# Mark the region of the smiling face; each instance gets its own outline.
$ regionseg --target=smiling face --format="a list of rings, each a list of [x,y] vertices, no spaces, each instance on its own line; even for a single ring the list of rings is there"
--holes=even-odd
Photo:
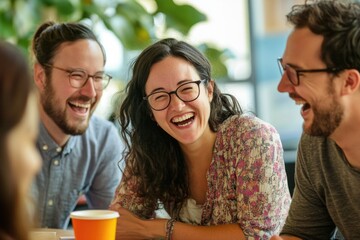
[[[300,84],[297,86],[292,85],[284,73],[278,86],[278,92],[287,92],[292,99],[298,104],[303,105],[301,109],[301,114],[304,120],[303,128],[305,132],[311,135],[322,136],[330,136],[340,124],[342,119],[344,110],[340,102],[340,96],[335,75],[325,72],[299,73]],[[302,28],[293,30],[288,39],[285,51],[283,55],[283,65],[289,65],[295,69],[321,69],[327,67],[321,59],[321,45],[324,38],[320,35],[316,35],[307,28]]]
[[[210,103],[212,99],[212,81],[206,88],[204,83],[199,84],[200,94],[198,98],[191,102],[184,102],[178,98],[175,94],[171,94],[171,101],[169,105],[166,109],[159,111],[151,110],[155,120],[160,127],[179,142],[184,145],[194,143],[203,137],[207,137],[211,132],[208,122],[210,114]],[[164,91],[168,92],[176,90],[180,85],[187,82],[201,80],[195,68],[188,62],[180,58],[169,56],[152,66],[146,83],[145,90],[147,95],[157,91]]]
[[[49,118],[66,134],[74,135],[81,134],[86,130],[89,120],[97,105],[102,95],[102,90],[94,90],[93,78],[89,78],[86,84],[80,88],[75,88],[70,85],[69,80],[68,73],[53,67],[51,70],[51,79],[47,79],[41,90],[41,101],[44,111]],[[69,43],[63,43],[59,48],[53,60],[53,66],[68,70],[82,69],[91,75],[103,71],[104,58],[100,46],[94,40],[79,40]],[[45,77],[44,72],[42,77]]]

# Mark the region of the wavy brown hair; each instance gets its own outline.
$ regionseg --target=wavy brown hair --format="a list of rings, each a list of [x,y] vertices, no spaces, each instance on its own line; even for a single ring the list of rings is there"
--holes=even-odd
[[[126,96],[120,108],[119,119],[121,134],[126,143],[125,162],[127,167],[126,172],[123,178],[125,182],[131,177],[135,177],[139,183],[137,191],[145,200],[145,206],[146,210],[144,216],[150,214],[156,208],[159,200],[163,203],[165,207],[173,217],[177,217],[179,211],[184,201],[189,196],[189,187],[188,172],[184,157],[177,141],[156,124],[152,117],[151,110],[147,102],[142,98],[146,95],[145,86],[151,68],[154,64],[169,56],[172,56],[184,59],[194,66],[201,79],[207,79],[205,85],[208,85],[211,79],[211,65],[204,55],[195,48],[184,41],[169,38],[157,42],[145,49],[132,64],[132,77],[125,90]],[[209,123],[211,130],[216,132],[219,126],[224,120],[233,115],[242,113],[241,107],[236,99],[232,95],[222,94],[214,82],[214,90]]]
[[[321,51],[321,58],[328,67],[335,67],[339,69],[349,69],[353,68],[360,71],[360,49],[359,45],[360,41],[360,3],[352,3],[348,1],[330,0],[315,0],[311,1],[306,1],[306,3],[302,5],[297,5],[293,6],[291,11],[287,16],[287,21],[296,27],[294,28],[299,28],[308,27],[313,33],[324,36]]]

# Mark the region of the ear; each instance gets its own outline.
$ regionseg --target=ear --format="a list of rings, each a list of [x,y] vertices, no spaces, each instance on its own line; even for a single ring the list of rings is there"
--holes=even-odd
[[[348,95],[354,92],[359,90],[360,86],[360,74],[358,70],[354,69],[350,69],[345,71],[345,77],[341,92],[341,95]]]
[[[214,80],[210,80],[208,85],[207,88],[207,92],[209,100],[209,102],[211,102],[213,98],[214,86],[215,82],[214,84]]]
[[[39,63],[35,63],[34,66],[34,81],[38,89],[42,92],[45,87],[46,83],[46,78],[45,69]]]

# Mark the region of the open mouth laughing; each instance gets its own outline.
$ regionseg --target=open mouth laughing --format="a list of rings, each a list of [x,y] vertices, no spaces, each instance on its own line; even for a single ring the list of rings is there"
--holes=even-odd
[[[87,113],[89,112],[91,107],[91,103],[82,103],[75,101],[71,101],[73,102],[68,102],[68,104],[74,112],[82,114],[82,115]]]
[[[179,127],[183,127],[188,125],[192,123],[194,119],[195,115],[194,113],[187,113],[181,116],[172,118],[171,121],[174,124]]]
[[[302,99],[294,99],[297,106],[298,105],[302,105],[301,110],[302,114],[303,113],[310,109],[311,107],[311,105],[304,100]]]

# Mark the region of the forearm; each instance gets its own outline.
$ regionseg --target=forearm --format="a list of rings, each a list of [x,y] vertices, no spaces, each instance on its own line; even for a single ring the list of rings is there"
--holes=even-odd
[[[116,235],[117,239],[155,239],[164,238],[167,236],[167,232],[171,233],[170,239],[175,240],[180,240],[184,239],[189,240],[199,240],[206,239],[204,240],[219,239],[245,239],[243,232],[239,225],[240,224],[227,224],[212,226],[197,226],[176,221],[173,225],[172,231],[168,231],[171,229],[171,225],[168,219],[150,219],[148,220],[140,219],[135,215],[129,211],[115,204],[109,209],[118,211],[120,215],[117,222],[117,233]]]
[[[197,226],[189,224],[179,222],[175,222],[174,225],[171,238],[173,240],[181,240],[185,239],[190,240],[198,240],[225,239],[223,240],[230,239],[245,239],[243,232],[238,224],[228,224],[213,226]],[[149,228],[152,233],[153,237],[159,237],[159,233],[161,238],[166,236],[166,222],[160,221],[159,220],[156,224],[155,222],[149,224]],[[158,227],[155,226],[159,223]]]

